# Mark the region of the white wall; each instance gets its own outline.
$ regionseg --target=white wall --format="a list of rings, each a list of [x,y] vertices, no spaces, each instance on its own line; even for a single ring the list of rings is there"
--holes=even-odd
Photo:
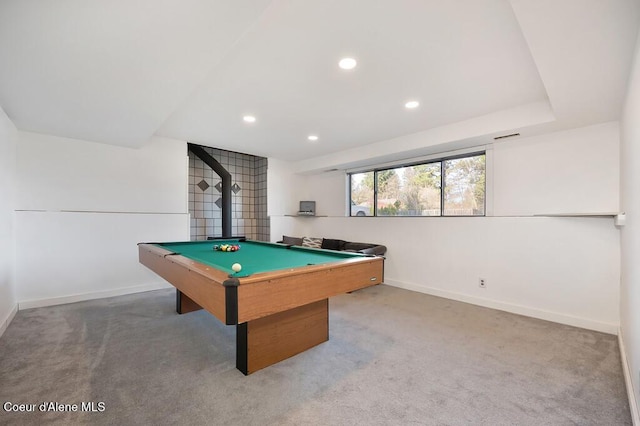
[[[617,212],[619,208],[619,123],[611,122],[535,137],[511,140],[495,144],[493,150],[493,203],[494,215],[527,215],[545,213],[558,213]]]
[[[383,244],[388,248],[385,270],[385,283],[427,293],[572,325],[613,333],[618,330],[619,239],[611,219],[569,218],[359,218],[348,219],[333,217],[312,219],[296,218],[272,218],[272,221],[303,222],[306,227],[301,233],[292,232],[288,235],[307,235]],[[486,279],[487,287],[483,290],[477,285],[480,277]]]
[[[640,115],[640,37],[636,46],[634,65],[631,72],[626,102],[624,107],[621,125],[621,209],[626,215],[626,224],[621,230],[621,250],[622,254],[621,271],[621,338],[624,358],[626,362],[629,393],[635,424],[640,426],[640,417],[637,410],[640,405],[640,264],[640,196],[640,123],[638,119]]]
[[[13,210],[16,152],[17,130],[2,108],[0,108],[0,337],[17,311],[17,304],[14,286],[14,214]]]
[[[535,213],[618,211],[618,123],[599,125],[520,140],[494,146],[488,153],[492,157],[493,187],[487,189],[493,196],[495,217],[463,218],[345,218],[345,176],[340,173],[326,173],[306,177],[306,182],[293,197],[315,199],[319,210],[331,217],[312,218],[271,217],[273,241],[283,234],[316,236],[385,244],[388,248],[385,275],[385,283],[451,298],[559,322],[616,334],[619,324],[619,299],[620,261],[619,232],[611,218],[533,217]],[[478,288],[479,277],[486,279],[487,289]],[[529,203],[528,195],[539,201],[539,206]],[[536,181],[535,174],[545,174],[542,179]]]
[[[293,164],[285,161],[271,158],[268,159],[267,182],[267,210],[268,216],[272,218],[270,224],[271,242],[279,241],[283,235],[288,234],[296,235],[304,231],[300,226],[303,222],[299,223],[295,222],[284,222],[277,220],[273,220],[273,218],[282,218],[288,215],[295,215],[299,209],[299,201],[303,199],[298,197],[307,180],[306,176],[294,174],[293,169]]]
[[[185,142],[155,137],[142,149],[132,149],[20,131],[17,151],[16,208],[15,220],[16,238],[16,290],[20,307],[24,308],[134,292],[168,286],[165,282],[138,263],[136,242],[147,241],[189,240],[189,217],[187,211],[187,154]]]
[[[148,144],[139,149],[127,149],[122,147],[21,131],[18,149],[18,185],[17,208],[21,210],[65,210],[164,213],[185,213],[187,208],[187,158],[186,143],[166,138],[152,138]]]

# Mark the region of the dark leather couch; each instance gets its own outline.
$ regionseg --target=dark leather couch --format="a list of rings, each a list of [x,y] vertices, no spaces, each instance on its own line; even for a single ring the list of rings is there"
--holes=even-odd
[[[277,242],[284,244],[305,246],[310,243],[312,248],[316,243],[315,247],[332,250],[353,252],[370,255],[381,256],[385,255],[387,248],[383,245],[370,243],[352,242],[338,239],[318,238],[292,237],[284,235],[282,240]]]

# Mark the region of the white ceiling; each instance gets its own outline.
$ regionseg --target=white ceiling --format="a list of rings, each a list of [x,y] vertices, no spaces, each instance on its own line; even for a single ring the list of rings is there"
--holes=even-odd
[[[299,162],[303,169],[326,168],[407,155],[466,141],[482,142],[502,132],[519,131],[524,134],[619,119],[637,33],[640,4],[637,0],[250,0],[239,1],[205,0],[0,0],[0,105],[19,129],[138,148],[154,134],[231,150]],[[348,73],[337,68],[337,61],[346,55],[358,59],[358,67]],[[402,106],[412,98],[421,101],[419,109],[408,111]],[[244,114],[256,115],[258,122],[248,125],[241,120]],[[318,134],[319,142],[308,142],[308,134]]]

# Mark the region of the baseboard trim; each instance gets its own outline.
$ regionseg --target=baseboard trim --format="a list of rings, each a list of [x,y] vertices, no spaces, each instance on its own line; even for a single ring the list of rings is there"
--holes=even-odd
[[[596,321],[588,319],[555,312],[547,311],[520,305],[472,296],[465,294],[438,289],[418,284],[385,279],[384,283],[392,286],[436,296],[490,308],[553,322],[606,333],[616,335],[618,332],[619,324]]]
[[[58,305],[111,297],[137,293],[168,288],[172,288],[169,284],[161,282],[155,283],[114,289],[102,291],[85,293],[51,298],[27,300],[28,301],[19,301],[18,306],[19,310]]]
[[[620,329],[618,333],[618,339],[624,378],[629,401],[629,405],[633,424],[635,426],[640,426],[640,412],[638,407],[638,403],[635,397],[636,394],[633,385],[630,367],[626,355],[626,350],[622,330]]]
[[[0,322],[0,337],[3,337],[2,336],[7,329],[14,318],[18,311],[18,304],[15,304],[11,310],[9,312],[6,318]]]

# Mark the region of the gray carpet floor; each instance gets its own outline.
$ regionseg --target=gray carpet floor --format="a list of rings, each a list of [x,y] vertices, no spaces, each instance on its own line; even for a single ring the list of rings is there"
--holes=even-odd
[[[235,327],[223,325],[204,310],[180,316],[174,312],[174,291],[164,290],[86,302],[20,311],[0,340],[0,402],[80,404],[84,402],[104,403],[104,412],[38,412],[6,412],[0,406],[0,424],[193,425],[631,425],[630,416],[616,337],[381,285],[330,299],[330,340],[310,350],[246,377],[235,368]]]

